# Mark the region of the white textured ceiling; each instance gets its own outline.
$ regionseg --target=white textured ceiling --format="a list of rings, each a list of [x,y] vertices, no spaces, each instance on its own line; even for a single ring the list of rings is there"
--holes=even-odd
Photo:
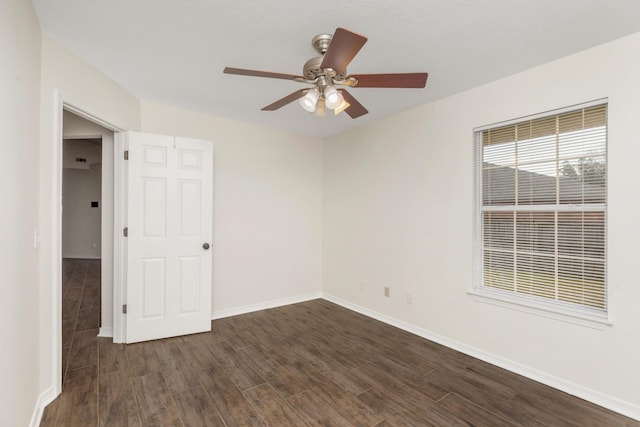
[[[223,117],[262,124],[301,134],[324,137],[488,82],[640,30],[640,0],[364,0],[311,2],[298,0],[33,0],[43,31],[102,71],[141,99],[204,112]],[[310,42],[315,34],[333,32],[337,26],[368,36],[368,42],[348,67],[349,73],[429,72],[426,89],[385,89],[355,88],[349,90],[370,112],[355,120],[344,114],[319,118],[306,113],[294,102],[275,112],[261,112],[260,108],[304,86],[292,81],[222,74],[224,66],[300,74],[305,60],[317,55]]]

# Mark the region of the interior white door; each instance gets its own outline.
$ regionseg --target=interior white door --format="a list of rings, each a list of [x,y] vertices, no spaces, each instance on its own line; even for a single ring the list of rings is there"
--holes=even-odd
[[[207,331],[211,330],[212,242],[212,205],[213,143],[208,141],[133,132],[127,132],[129,157],[128,164],[127,229],[126,330],[126,342],[129,343]]]

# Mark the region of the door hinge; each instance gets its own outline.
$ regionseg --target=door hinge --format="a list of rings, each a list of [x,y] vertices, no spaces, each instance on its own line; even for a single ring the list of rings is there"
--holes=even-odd
[[[126,150],[124,152],[124,160],[129,160],[129,152],[130,151]]]
[[[123,235],[124,237],[128,237],[128,227],[124,227],[123,230]]]
[[[123,314],[127,314],[127,304],[123,304],[122,308],[122,312]]]

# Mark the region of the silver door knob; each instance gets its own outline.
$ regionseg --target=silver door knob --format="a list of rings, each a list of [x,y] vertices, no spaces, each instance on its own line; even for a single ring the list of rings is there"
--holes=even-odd
[[[206,250],[208,250],[210,247],[211,246],[207,243],[205,243],[201,246]]]

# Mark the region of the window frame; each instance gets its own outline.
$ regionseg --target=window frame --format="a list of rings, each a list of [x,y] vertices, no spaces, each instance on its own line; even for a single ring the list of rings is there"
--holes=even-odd
[[[604,98],[553,110],[479,127],[473,129],[474,204],[473,215],[473,269],[472,286],[468,292],[474,299],[524,311],[588,325],[611,325],[609,305],[608,261],[608,235],[607,231],[608,217],[608,149],[609,142],[608,117],[608,99]],[[605,168],[605,176],[604,203],[598,204],[566,205],[552,205],[556,214],[560,212],[587,212],[591,211],[602,212],[604,216],[604,308],[591,308],[585,305],[511,291],[484,286],[484,240],[483,217],[485,211],[483,197],[483,132],[489,130],[545,118],[603,105],[606,109],[605,118],[605,146],[604,150]],[[520,208],[514,205],[514,210],[505,209],[516,213],[520,209],[527,212],[535,212],[549,207],[532,205]],[[514,252],[518,249],[514,246]]]

